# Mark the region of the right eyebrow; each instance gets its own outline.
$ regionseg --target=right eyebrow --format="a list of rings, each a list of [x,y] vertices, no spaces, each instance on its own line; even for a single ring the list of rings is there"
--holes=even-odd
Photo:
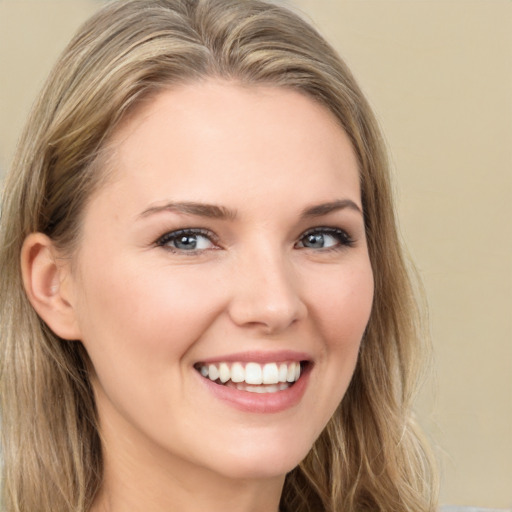
[[[320,217],[339,210],[348,209],[352,210],[359,213],[359,214],[363,215],[362,209],[353,201],[349,199],[342,199],[320,204],[309,207],[304,210],[302,214],[303,217]]]
[[[161,205],[152,206],[143,211],[138,217],[143,218],[165,211],[210,218],[234,220],[237,215],[236,211],[222,206],[212,204],[196,202],[169,202]]]

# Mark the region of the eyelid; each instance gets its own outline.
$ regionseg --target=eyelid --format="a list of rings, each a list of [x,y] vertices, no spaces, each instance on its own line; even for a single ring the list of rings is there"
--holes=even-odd
[[[183,254],[185,253],[192,254],[198,253],[219,248],[219,239],[215,233],[205,228],[179,228],[181,229],[172,230],[167,232],[162,235],[155,241],[154,246],[161,247],[172,252]],[[170,240],[176,239],[180,236],[184,236],[187,235],[200,235],[210,240],[216,247],[209,249],[196,249],[187,251],[174,248],[167,244]]]
[[[339,240],[339,244],[332,247],[322,248],[316,250],[324,251],[340,249],[347,247],[352,247],[355,242],[354,238],[349,234],[347,230],[338,227],[326,226],[316,226],[318,227],[311,228],[303,232],[298,239],[297,243],[301,242],[306,236],[313,234],[326,234],[337,237]],[[308,247],[298,247],[301,248],[308,249]]]

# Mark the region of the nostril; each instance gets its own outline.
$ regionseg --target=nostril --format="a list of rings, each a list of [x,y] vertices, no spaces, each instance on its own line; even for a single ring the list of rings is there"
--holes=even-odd
[[[266,294],[262,292],[258,293],[251,293],[246,291],[232,299],[229,309],[229,315],[235,324],[256,329],[259,328],[267,334],[280,332],[288,328],[305,317],[307,312],[306,307],[297,295],[290,293],[286,296],[272,296],[271,290]]]

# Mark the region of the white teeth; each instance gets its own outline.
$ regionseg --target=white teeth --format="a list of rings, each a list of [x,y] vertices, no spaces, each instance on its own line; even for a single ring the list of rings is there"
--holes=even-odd
[[[262,378],[263,380],[263,384],[278,384],[279,380],[277,363],[268,363],[263,366],[263,374]]]
[[[245,370],[245,382],[249,384],[258,385],[263,383],[262,369],[260,365],[256,363],[247,363]]]
[[[214,381],[218,379],[219,377],[219,371],[217,367],[215,365],[211,364],[210,364],[208,368],[208,376],[210,380]]]
[[[291,383],[295,382],[300,378],[301,372],[301,366],[299,361],[284,363],[271,363],[261,364],[253,362],[244,363],[238,362],[230,363],[226,362],[214,363],[206,365],[200,365],[196,367],[203,377],[210,379],[212,381],[220,381],[220,383],[246,391],[260,393],[272,393],[289,388]]]
[[[247,386],[245,387],[245,391],[246,391],[254,393],[259,393],[261,394],[266,392],[262,386]]]
[[[295,370],[294,381],[296,381],[299,379],[301,372],[301,368],[300,363],[295,363]]]
[[[219,366],[219,377],[221,382],[224,383],[228,381],[231,377],[230,370],[227,364],[222,362]]]
[[[234,363],[231,369],[231,380],[235,383],[244,382],[245,380],[245,370],[241,363]]]
[[[287,382],[294,382],[295,378],[295,363],[292,363],[288,365],[287,374]]]
[[[289,384],[285,385],[281,384],[280,386],[274,385],[262,385],[258,386],[244,385],[237,385],[237,389],[254,393],[261,393],[259,394],[268,393],[273,393],[287,389],[290,385]]]
[[[288,367],[285,363],[281,363],[279,367],[279,371],[278,378],[279,382],[283,383],[287,382],[287,375]]]

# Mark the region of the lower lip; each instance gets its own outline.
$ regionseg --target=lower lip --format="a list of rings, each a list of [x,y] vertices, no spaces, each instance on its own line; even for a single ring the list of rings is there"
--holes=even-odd
[[[240,390],[226,386],[217,384],[210,380],[202,376],[195,370],[198,376],[212,394],[236,408],[244,412],[259,413],[277,413],[293,407],[299,403],[303,396],[307,386],[312,365],[308,364],[298,380],[291,386],[284,390],[271,393],[256,393]]]

